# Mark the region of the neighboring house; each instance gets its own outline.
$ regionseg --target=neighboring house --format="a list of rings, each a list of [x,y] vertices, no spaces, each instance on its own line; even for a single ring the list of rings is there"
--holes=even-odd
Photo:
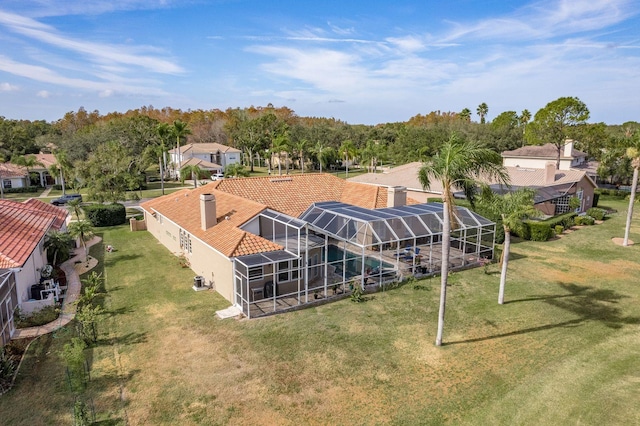
[[[180,153],[179,157],[177,148],[169,150],[170,161],[175,167],[175,173],[172,167],[170,173],[175,177],[179,177],[181,168],[188,165],[198,165],[201,169],[215,173],[223,173],[227,166],[241,161],[241,151],[237,149],[217,143],[191,143],[180,147]]]
[[[58,164],[54,154],[41,152],[41,153],[35,155],[37,161],[43,165],[37,165],[30,170],[30,172],[39,174],[39,185],[43,187],[51,186],[57,184],[61,184],[60,176],[51,176],[49,172],[49,168],[54,165]]]
[[[547,163],[551,161],[556,162],[558,157],[558,148],[553,144],[549,143],[544,145],[534,145],[526,146],[510,151],[505,151],[501,154],[503,158],[503,165],[506,167],[544,169]],[[581,151],[574,149],[574,141],[568,138],[560,151],[560,157],[559,170],[568,170],[582,166],[587,163],[587,154]]]
[[[503,164],[510,178],[510,186],[506,187],[493,182],[487,182],[495,192],[502,193],[524,187],[535,189],[535,207],[546,215],[555,215],[569,211],[569,199],[575,195],[581,202],[580,212],[584,212],[593,206],[594,191],[597,187],[587,162],[585,153],[573,149],[573,141],[568,139],[561,160],[561,169],[556,171],[557,148],[551,144],[540,146],[529,146],[503,153]],[[369,173],[350,178],[349,181],[386,186],[404,185],[413,199],[424,201],[431,197],[440,197],[442,193],[440,182],[434,181],[428,191],[421,188],[417,175],[423,163],[413,162],[389,170],[383,173]],[[456,193],[456,197],[464,197],[463,193]]]
[[[27,186],[27,177],[26,170],[22,167],[6,162],[8,163],[0,163],[0,183],[3,189],[21,188]]]
[[[10,163],[0,163],[0,184],[2,184],[4,189],[21,188],[33,185],[28,178],[26,168]],[[48,168],[57,163],[54,154],[40,153],[38,154],[27,154],[34,156],[41,165],[36,165],[28,171],[33,175],[38,174],[37,183],[38,186],[45,187],[60,183],[60,176],[51,177]],[[37,184],[34,180],[33,184]]]
[[[193,190],[187,189],[142,203],[147,229],[173,253],[183,256],[197,276],[197,280],[213,288],[250,318],[293,308],[347,292],[353,286],[379,285],[414,275],[427,275],[439,272],[441,254],[442,210],[439,204],[420,204],[408,197],[403,187],[385,188],[349,182],[328,174],[308,174],[288,176],[224,179]],[[484,258],[493,258],[495,224],[461,207],[458,212],[462,225],[453,235],[452,262],[454,268],[477,264]]]
[[[0,200],[0,309],[3,331],[3,341],[13,333],[13,312],[17,306],[25,313],[30,313],[47,305],[53,304],[55,295],[45,290],[45,297],[40,300],[32,300],[32,286],[41,284],[41,270],[47,263],[46,252],[44,248],[45,236],[51,230],[65,231],[68,216],[68,212],[64,209],[47,204],[35,199],[30,199],[22,203],[9,200]]]

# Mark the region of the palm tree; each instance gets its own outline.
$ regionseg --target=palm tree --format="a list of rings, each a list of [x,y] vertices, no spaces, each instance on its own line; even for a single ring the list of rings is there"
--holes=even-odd
[[[468,108],[464,108],[458,115],[458,117],[462,120],[466,122],[469,122],[471,118],[471,110]]]
[[[165,193],[164,181],[166,170],[166,147],[165,142],[171,135],[171,130],[170,126],[166,123],[160,123],[156,128],[156,132],[160,140],[160,145],[156,147],[155,151],[158,156],[159,171],[161,183],[161,189],[163,196]]]
[[[0,166],[0,199],[4,199],[4,184],[2,176],[2,169]],[[0,153],[0,165],[6,162],[6,159],[2,153]]]
[[[281,156],[282,152],[288,153],[289,149],[289,142],[287,134],[280,134],[273,139],[271,152],[276,154],[278,159],[278,167],[279,175],[281,175]],[[286,161],[284,166],[288,168]]]
[[[482,146],[478,143],[460,140],[454,133],[450,138],[431,159],[424,163],[418,174],[418,178],[424,189],[429,189],[433,179],[441,182],[443,190],[443,225],[442,236],[441,289],[437,335],[435,344],[441,347],[443,333],[449,263],[451,229],[456,228],[458,224],[455,213],[453,189],[463,189],[468,198],[472,201],[480,177],[506,183],[509,177],[502,165],[502,158],[498,153]]]
[[[180,177],[181,183],[185,183],[184,182],[187,176],[189,175],[194,182],[194,188],[197,188],[197,181],[199,177],[202,173],[202,169],[197,165],[188,165],[180,168]]]
[[[76,198],[69,201],[68,201],[67,205],[72,208],[73,212],[75,213],[77,221],[78,220],[80,220],[80,214],[82,202],[81,200]]]
[[[295,149],[299,157],[299,164],[301,172],[302,173],[304,173],[304,152],[309,142],[305,139],[303,139],[295,143]]]
[[[319,164],[320,172],[321,174],[322,172],[323,163],[326,163],[326,158],[331,148],[324,145],[322,142],[318,141],[312,149],[312,152],[315,156]]]
[[[173,122],[173,126],[171,128],[171,135],[176,138],[177,159],[176,161],[178,169],[182,163],[180,148],[180,143],[187,135],[191,134],[191,130],[188,128],[188,124],[183,122],[178,119]],[[178,171],[174,168],[174,174],[177,175]]]
[[[51,231],[46,235],[44,247],[47,252],[48,256],[52,258],[51,264],[55,266],[58,264],[58,259],[62,262],[69,258],[70,250],[69,245],[71,241],[70,234],[57,231]]]
[[[370,161],[370,166],[369,171],[373,170],[374,175],[377,170],[377,165],[381,150],[378,140],[369,140],[366,145],[364,149],[360,152],[360,156],[362,161]]]
[[[69,225],[69,235],[75,239],[79,239],[84,249],[85,255],[85,261],[89,260],[88,259],[88,252],[86,242],[92,239],[94,235],[94,231],[90,222],[86,220],[78,220],[80,221],[71,222]]]
[[[59,171],[61,183],[62,194],[66,196],[66,184],[65,175],[69,175],[72,165],[68,159],[66,151],[61,150],[57,150],[54,152],[54,156],[57,162],[57,167]]]
[[[27,186],[31,186],[30,168],[31,169],[38,165],[44,167],[44,165],[39,161],[35,155],[21,155],[23,156],[18,156],[13,159],[12,158],[12,162],[17,165],[24,167],[26,169],[27,179]]]
[[[631,162],[633,169],[632,185],[628,210],[624,237],[622,246],[628,246],[629,238],[630,227],[633,214],[633,210],[637,188],[639,170],[640,166],[640,149],[636,146],[634,147],[628,147],[626,154],[628,158],[631,158]],[[636,136],[636,145],[638,145],[638,139]]]
[[[514,192],[499,196],[490,191],[484,193],[480,203],[480,208],[492,212],[494,216],[501,216],[505,237],[503,246],[501,274],[498,301],[499,304],[503,304],[508,264],[509,260],[511,239],[511,231],[521,229],[523,224],[523,220],[541,215],[541,212],[534,208],[534,191],[529,188],[523,188]]]
[[[354,159],[357,153],[357,149],[351,140],[345,140],[340,147],[339,152],[340,156],[345,158],[346,174],[346,178],[348,178],[349,166],[349,159]]]
[[[477,111],[478,116],[479,114],[480,119],[480,123],[483,124],[485,123],[485,118],[488,113],[489,108],[487,104],[483,102],[478,106]]]

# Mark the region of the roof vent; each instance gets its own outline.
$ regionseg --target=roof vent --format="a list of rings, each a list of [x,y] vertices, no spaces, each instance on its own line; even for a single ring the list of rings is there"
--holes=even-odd
[[[276,183],[279,182],[286,182],[293,181],[293,178],[289,178],[291,177],[287,178],[278,178],[270,179],[270,182]]]

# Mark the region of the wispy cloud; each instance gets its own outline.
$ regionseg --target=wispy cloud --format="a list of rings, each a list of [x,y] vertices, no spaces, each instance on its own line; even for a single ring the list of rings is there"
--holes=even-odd
[[[54,28],[31,19],[0,11],[0,25],[4,25],[8,29],[57,48],[79,53],[99,64],[109,64],[116,63],[140,67],[153,72],[173,74],[185,72],[183,68],[168,60],[149,55],[143,53],[152,48],[141,46],[136,47],[117,45],[110,45],[69,38],[59,34]]]

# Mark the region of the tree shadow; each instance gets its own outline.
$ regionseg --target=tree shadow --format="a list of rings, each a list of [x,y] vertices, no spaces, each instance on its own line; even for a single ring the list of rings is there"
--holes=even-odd
[[[121,308],[109,310],[104,312],[110,317],[114,317],[118,315],[121,315],[131,313],[135,311],[129,307],[121,307]]]
[[[444,343],[448,345],[477,342],[512,336],[564,327],[574,327],[589,321],[597,321],[612,329],[618,329],[626,325],[640,325],[640,316],[625,316],[618,307],[614,306],[619,300],[630,297],[608,289],[595,289],[589,286],[582,286],[575,284],[558,283],[558,285],[568,293],[559,295],[538,296],[518,301],[540,301],[569,312],[577,316],[578,318],[553,324],[548,324],[510,332],[476,338]]]
[[[136,333],[132,332],[115,338],[110,338],[98,339],[97,345],[111,345],[116,344],[124,346],[142,343],[147,343],[147,332],[140,333]]]
[[[137,253],[133,253],[131,254],[127,254],[111,256],[105,256],[104,263],[107,266],[111,266],[115,265],[120,262],[132,260],[142,257],[142,254]]]

